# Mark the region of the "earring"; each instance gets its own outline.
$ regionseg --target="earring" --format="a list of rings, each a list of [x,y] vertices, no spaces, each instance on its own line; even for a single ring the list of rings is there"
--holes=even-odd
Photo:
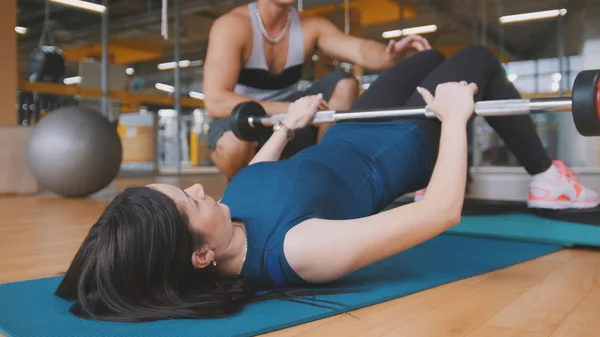
[[[215,268],[217,265],[217,264],[216,260],[214,260],[213,259],[212,264]]]

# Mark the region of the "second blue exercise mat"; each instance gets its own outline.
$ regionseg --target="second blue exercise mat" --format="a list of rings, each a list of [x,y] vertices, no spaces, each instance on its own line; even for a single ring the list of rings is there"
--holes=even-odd
[[[43,336],[47,337],[58,336],[130,336],[212,336],[253,336],[316,320],[337,314],[334,310],[283,301],[272,301],[251,305],[234,317],[210,320],[178,320],[143,323],[121,323],[89,321],[77,318],[68,313],[70,303],[55,297],[53,293],[60,281],[59,277],[48,278],[0,285],[0,331],[11,337]],[[442,235],[400,254],[363,269],[345,278],[340,284],[347,289],[364,289],[364,292],[327,296],[321,298],[343,304],[346,310],[356,309],[397,298],[455,281],[506,267],[560,250],[562,246],[556,245],[502,240],[453,235]]]

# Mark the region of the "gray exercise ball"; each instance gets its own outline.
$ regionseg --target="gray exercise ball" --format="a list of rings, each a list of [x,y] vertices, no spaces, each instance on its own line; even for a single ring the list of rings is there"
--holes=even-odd
[[[34,127],[28,143],[28,158],[30,169],[41,187],[64,197],[84,197],[99,191],[107,186],[115,179],[119,172],[122,160],[122,144],[115,126],[98,112],[90,108],[71,106],[58,108],[51,112]]]

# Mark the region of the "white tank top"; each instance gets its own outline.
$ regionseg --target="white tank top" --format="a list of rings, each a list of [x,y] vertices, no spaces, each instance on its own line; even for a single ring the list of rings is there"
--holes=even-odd
[[[295,94],[298,90],[298,83],[302,76],[304,57],[304,43],[300,18],[297,11],[293,6],[291,9],[291,21],[289,29],[289,45],[287,61],[282,71],[278,74],[271,73],[266,62],[264,51],[264,41],[263,37],[256,14],[257,7],[256,2],[251,2],[248,6],[252,27],[253,37],[252,52],[249,60],[242,68],[234,92],[246,96],[259,100],[276,101],[282,101]]]

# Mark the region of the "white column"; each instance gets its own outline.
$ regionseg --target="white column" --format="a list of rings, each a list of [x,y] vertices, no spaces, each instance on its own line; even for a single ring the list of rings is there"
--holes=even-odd
[[[558,159],[564,160],[567,165],[575,167],[598,167],[599,137],[584,137],[579,134],[576,129],[572,117],[569,115],[557,114],[556,119],[559,123],[558,130]],[[582,66],[581,70],[600,69],[600,20],[598,20],[600,13],[600,5],[587,5],[581,16],[581,32],[567,32],[566,39],[569,39],[571,34],[581,34],[583,43],[580,51]]]

